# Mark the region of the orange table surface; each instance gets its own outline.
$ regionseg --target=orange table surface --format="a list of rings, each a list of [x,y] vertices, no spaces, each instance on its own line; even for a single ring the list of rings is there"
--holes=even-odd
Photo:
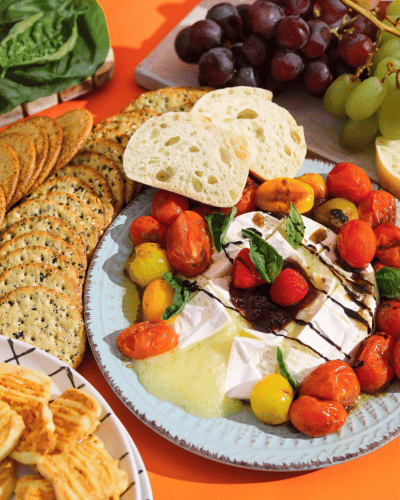
[[[400,437],[369,454],[345,463],[314,471],[286,473],[257,471],[234,467],[209,460],[185,450],[162,437],[148,427],[129,411],[113,392],[98,368],[89,348],[78,370],[105,397],[132,437],[142,457],[149,476],[154,498],[158,500],[201,500],[205,499],[254,500],[259,499],[276,500],[336,500],[340,498],[356,500],[387,500],[400,498],[399,471],[400,464]],[[197,4],[197,0],[98,0],[105,13],[115,57],[115,73],[111,81],[104,87],[86,95],[81,99],[61,104],[42,113],[55,117],[72,108],[85,107],[94,114],[95,123],[118,112],[144,90],[134,83],[134,69],[167,34]]]

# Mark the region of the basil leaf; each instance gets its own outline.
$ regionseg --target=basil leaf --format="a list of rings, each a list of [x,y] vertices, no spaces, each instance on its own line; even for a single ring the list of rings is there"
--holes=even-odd
[[[243,229],[241,234],[245,237],[250,239],[250,251],[249,255],[254,265],[256,270],[263,279],[268,283],[272,283],[281,271],[283,264],[283,258],[275,249],[253,231],[248,229]]]
[[[282,351],[278,346],[277,349],[277,358],[279,369],[280,374],[287,379],[289,383],[295,392],[297,391],[299,386],[298,382],[290,373],[284,360],[284,357]]]
[[[400,298],[400,269],[385,266],[377,271],[375,275],[376,279],[381,295],[390,298]]]
[[[293,248],[298,248],[304,237],[304,224],[303,219],[293,203],[291,203],[288,218],[286,224],[286,233],[288,241]]]
[[[198,290],[197,284],[183,279],[179,277],[174,277],[171,272],[164,273],[164,278],[170,286],[172,286],[175,290],[173,301],[171,305],[166,308],[161,317],[161,319],[165,320],[169,319],[179,313],[183,310],[190,297],[193,292]]]
[[[215,248],[216,248],[217,252],[220,252],[222,248],[222,239],[226,236],[227,230],[230,224],[233,220],[237,212],[237,208],[233,207],[230,213],[226,215],[222,213],[217,213],[205,214],[206,219],[210,230],[211,235],[213,239]]]

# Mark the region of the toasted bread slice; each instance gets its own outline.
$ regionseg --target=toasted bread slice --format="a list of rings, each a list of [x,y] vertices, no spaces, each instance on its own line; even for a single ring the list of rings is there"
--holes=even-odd
[[[15,500],[54,500],[56,499],[54,490],[49,481],[44,478],[38,474],[30,475],[24,476],[18,479],[15,488]]]
[[[25,424],[21,416],[13,410],[11,408],[7,403],[0,401],[0,460],[4,460],[16,446],[22,433],[25,428]]]
[[[64,393],[51,402],[50,407],[53,414],[53,420],[55,425],[56,441],[56,451],[65,451],[76,445],[79,441],[86,438],[95,431],[100,423],[99,419],[102,411],[100,403],[92,396],[78,389],[71,388],[66,390]]]
[[[17,476],[16,465],[14,461],[9,458],[7,458],[0,463],[0,500],[9,500],[13,494],[14,490],[17,480]]]

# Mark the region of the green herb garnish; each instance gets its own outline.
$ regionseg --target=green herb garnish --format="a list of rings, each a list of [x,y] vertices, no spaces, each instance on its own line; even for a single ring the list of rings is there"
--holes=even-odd
[[[173,302],[170,306],[166,308],[161,317],[161,319],[165,320],[169,319],[174,316],[181,312],[184,308],[190,297],[192,293],[198,290],[197,282],[192,282],[183,279],[179,277],[174,277],[171,272],[166,272],[163,277],[167,281],[169,285],[173,287],[175,291],[174,295]]]
[[[250,242],[250,251],[249,256],[253,263],[256,270],[262,279],[263,279],[268,283],[273,283],[273,282],[281,271],[283,264],[283,259],[281,255],[261,237],[257,235],[254,231],[247,229],[243,229],[242,234],[245,238],[249,238]]]
[[[227,230],[230,224],[233,220],[237,211],[236,207],[233,207],[230,213],[226,215],[222,213],[215,213],[205,214],[206,219],[210,230],[211,235],[213,239],[215,248],[216,248],[217,252],[220,252],[222,247],[222,239],[226,236]]]
[[[281,349],[278,346],[277,351],[277,358],[280,374],[287,379],[291,386],[295,392],[298,390],[299,385],[297,381],[290,373],[284,360],[284,357]]]
[[[381,295],[390,298],[400,298],[400,269],[385,266],[377,271],[375,275],[376,279]]]
[[[287,239],[290,244],[294,249],[298,248],[304,237],[304,223],[302,217],[298,211],[293,203],[291,203],[288,218],[286,224],[286,231]]]

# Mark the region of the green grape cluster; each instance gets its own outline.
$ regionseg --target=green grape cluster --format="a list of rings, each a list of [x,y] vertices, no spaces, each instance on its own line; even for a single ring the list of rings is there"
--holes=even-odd
[[[340,142],[343,147],[354,150],[362,150],[369,146],[378,134],[389,140],[400,140],[400,38],[388,32],[383,32],[380,43],[371,62],[370,75],[362,80],[355,75],[343,74],[333,81],[325,93],[323,103],[327,112],[338,118],[348,117],[340,133]],[[388,6],[387,15],[393,19],[400,18],[400,0],[395,0]],[[390,22],[385,20],[385,24]]]

